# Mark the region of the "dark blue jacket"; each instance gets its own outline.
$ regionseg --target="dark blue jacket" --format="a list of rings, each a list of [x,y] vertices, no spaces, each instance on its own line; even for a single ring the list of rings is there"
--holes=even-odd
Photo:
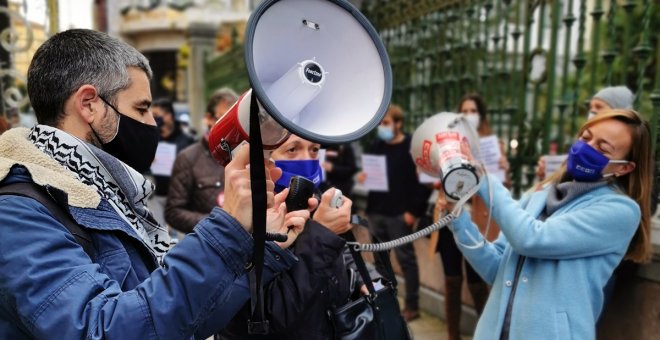
[[[161,268],[131,227],[104,200],[94,209],[69,206],[69,210],[76,222],[89,231],[98,256],[93,263],[68,230],[43,206],[31,198],[9,195],[0,195],[0,339],[44,338],[49,339],[167,339],[204,338],[222,329],[249,298],[249,286],[245,268],[252,253],[253,240],[238,222],[218,207],[168,253]],[[268,243],[266,254],[265,278],[270,279],[275,273],[288,269],[296,260],[290,252]],[[14,166],[0,184],[31,181],[30,173],[23,166]]]

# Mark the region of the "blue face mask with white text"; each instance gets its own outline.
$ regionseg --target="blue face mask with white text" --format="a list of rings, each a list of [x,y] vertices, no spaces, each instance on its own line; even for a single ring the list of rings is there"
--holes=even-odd
[[[604,177],[612,176],[614,174],[602,174],[603,169],[610,163],[624,164],[629,162],[624,160],[611,160],[594,148],[583,141],[578,140],[570,148],[567,160],[567,171],[575,180],[585,182],[592,182],[597,181]]]
[[[314,188],[317,190],[322,180],[322,170],[319,161],[315,158],[310,160],[276,160],[274,165],[282,170],[282,175],[275,184],[275,192],[280,192],[289,186],[291,177],[300,176],[309,180],[314,184]]]

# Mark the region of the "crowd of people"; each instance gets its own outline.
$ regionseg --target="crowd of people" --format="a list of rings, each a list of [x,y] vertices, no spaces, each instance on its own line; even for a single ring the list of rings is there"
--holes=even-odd
[[[209,151],[208,131],[239,98],[228,88],[218,89],[209,100],[199,141],[184,129],[168,99],[152,99],[149,84],[153,73],[146,58],[129,45],[98,31],[72,29],[52,36],[36,51],[28,72],[28,92],[39,123],[32,128],[12,128],[0,118],[0,312],[0,338],[119,338],[336,339],[331,312],[368,292],[346,245],[354,230],[353,188],[368,181],[368,173],[360,170],[352,144],[321,145],[292,134],[264,163],[267,192],[251,193],[248,145],[237,150],[227,167],[219,166]],[[502,143],[498,169],[503,176],[486,175],[464,139],[460,148],[466,159],[480,169],[479,190],[450,225],[431,236],[431,249],[439,253],[444,274],[444,304],[449,339],[460,339],[461,293],[464,277],[479,319],[473,338],[528,339],[595,338],[595,325],[609,297],[618,266],[647,262],[651,255],[650,220],[652,213],[653,163],[650,125],[633,109],[634,94],[624,86],[601,89],[591,100],[590,111],[559,170],[545,179],[545,159],[538,161],[539,182],[518,200],[511,198],[508,160]],[[458,209],[439,184],[421,184],[411,152],[411,136],[404,130],[404,110],[393,103],[387,111],[365,153],[384,157],[388,190],[367,192],[365,215],[370,236],[380,243],[411,235],[425,215],[432,192],[437,190],[432,219],[436,221]],[[252,239],[252,195],[266,195],[268,232],[287,234],[287,241],[266,241],[264,267],[264,313],[270,323],[268,334],[248,334],[252,306],[250,302]],[[420,271],[412,242],[393,249],[406,284],[401,317],[409,322],[420,317]],[[482,138],[493,136],[485,100],[474,92],[462,98],[455,109]],[[288,211],[285,201],[294,175],[313,182],[316,194],[307,200],[308,209]],[[385,264],[377,260],[370,278],[381,281]],[[344,196],[340,206],[332,202],[338,189]]]

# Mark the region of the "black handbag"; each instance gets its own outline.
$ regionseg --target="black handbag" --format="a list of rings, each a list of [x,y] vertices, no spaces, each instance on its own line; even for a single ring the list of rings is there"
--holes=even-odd
[[[407,340],[412,338],[407,325],[401,314],[396,291],[396,283],[387,252],[382,253],[374,253],[374,256],[380,256],[388,272],[380,274],[389,276],[381,289],[376,291],[361,254],[349,246],[352,255],[359,272],[370,293],[333,310],[331,317],[337,339],[348,340],[366,339],[371,340]]]

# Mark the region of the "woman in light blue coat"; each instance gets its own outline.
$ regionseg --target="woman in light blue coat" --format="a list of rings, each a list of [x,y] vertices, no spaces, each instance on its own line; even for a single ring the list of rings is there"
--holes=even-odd
[[[479,194],[491,208],[493,217],[501,227],[501,234],[497,240],[491,243],[485,240],[466,212],[462,212],[450,227],[463,254],[477,271],[493,288],[476,330],[474,339],[595,339],[595,323],[603,306],[603,288],[616,266],[624,257],[637,262],[647,261],[651,256],[650,233],[650,192],[652,177],[652,162],[649,124],[632,110],[610,110],[585,123],[578,133],[578,140],[570,148],[568,159],[559,171],[548,179],[535,191],[528,193],[519,201],[513,200],[507,190],[494,178],[482,181]]]

